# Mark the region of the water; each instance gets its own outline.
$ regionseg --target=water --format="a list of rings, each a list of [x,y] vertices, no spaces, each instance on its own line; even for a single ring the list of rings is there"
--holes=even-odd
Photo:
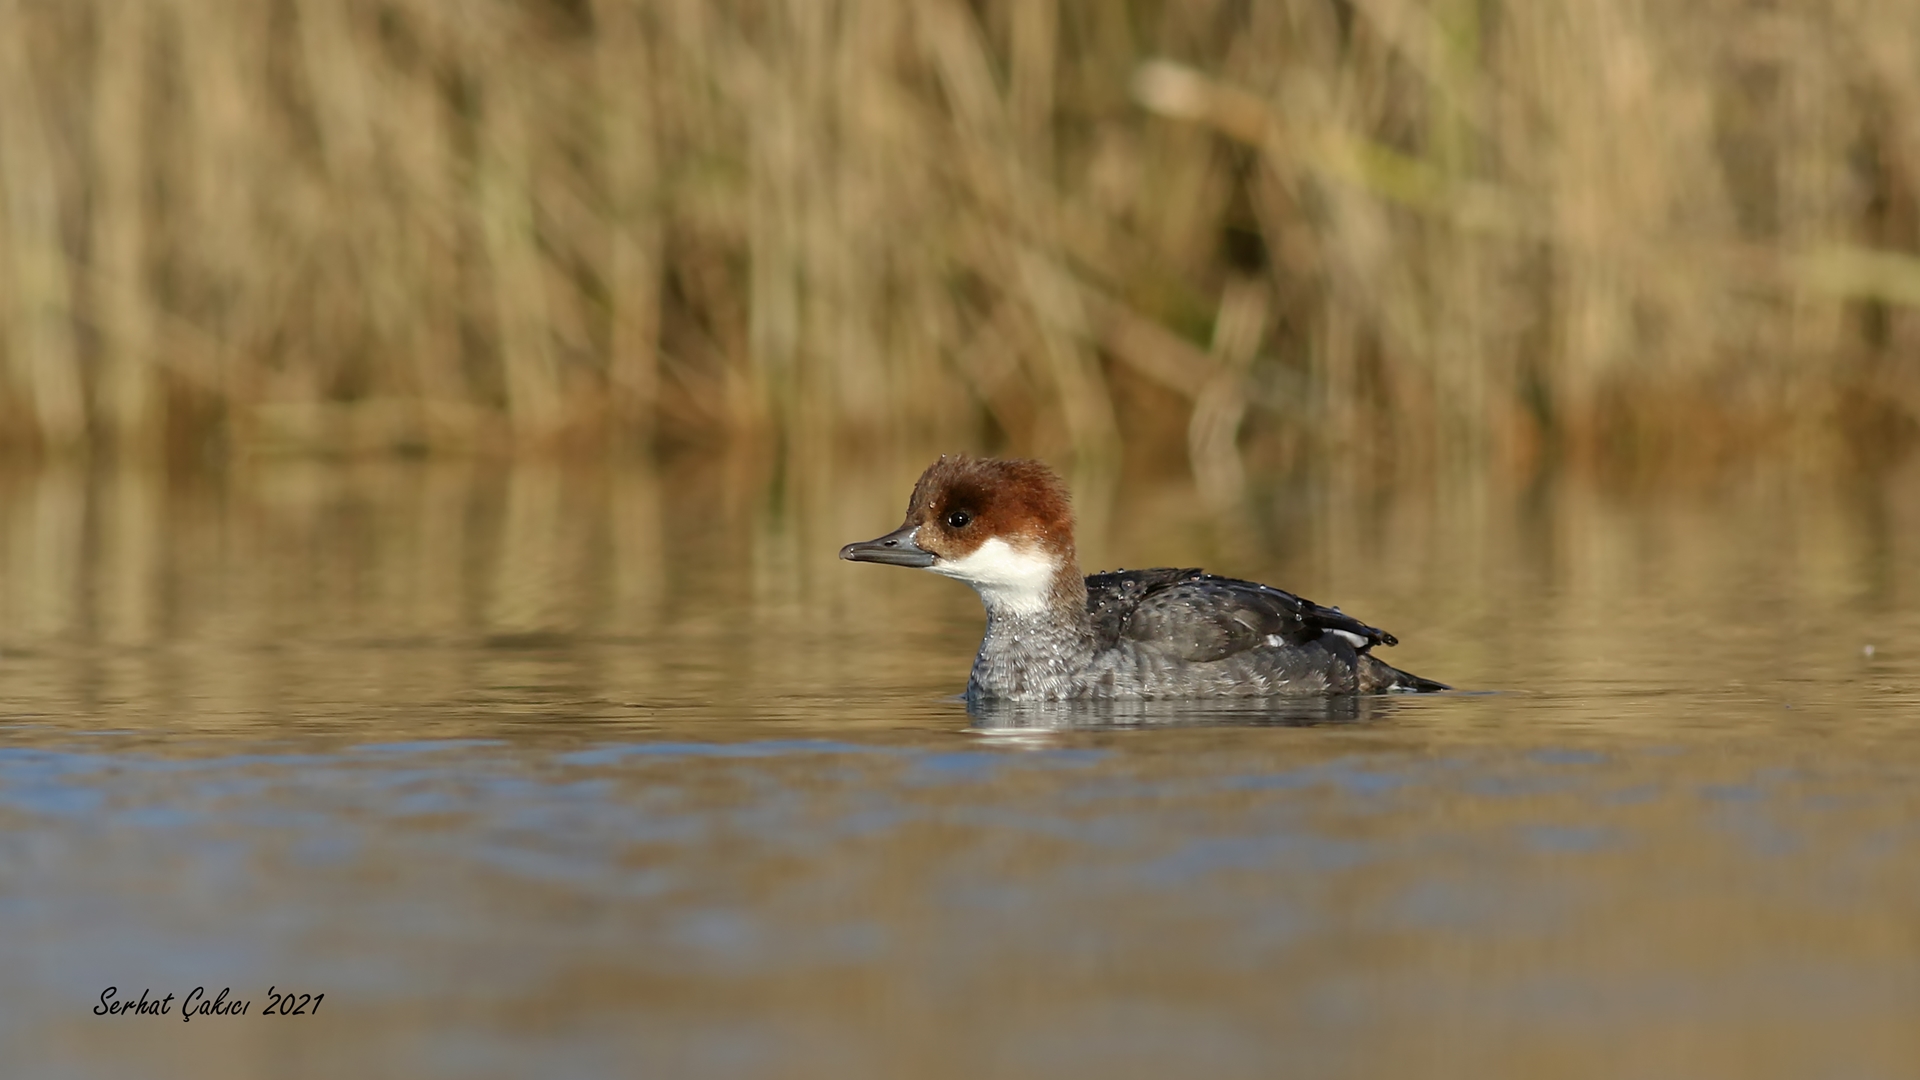
[[[1267,481],[1245,504],[1208,511],[1182,483],[1077,477],[1089,565],[1200,564],[1288,585],[1395,631],[1395,663],[1475,692],[1247,710],[1156,710],[1035,725],[969,716],[957,699],[980,627],[972,594],[932,575],[834,561],[839,544],[893,527],[918,461],[852,472],[769,475],[732,464],[604,471],[532,466],[261,464],[215,480],[53,470],[0,475],[0,1043],[9,1076],[1227,1077],[1284,1075],[1897,1077],[1920,1069],[1920,501],[1913,468],[1876,478],[1760,475],[1623,490],[1572,480],[1509,486],[1485,476],[1383,490],[1333,478]],[[180,1000],[197,987],[251,1003],[245,1016],[180,1017]],[[169,1016],[93,1016],[107,987],[120,999],[175,995]],[[269,991],[323,995],[317,1014],[262,1017]]]

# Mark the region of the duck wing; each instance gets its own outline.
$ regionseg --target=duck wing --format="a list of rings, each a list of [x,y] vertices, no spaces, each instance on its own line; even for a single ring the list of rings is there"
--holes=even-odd
[[[1119,642],[1131,617],[1147,597],[1183,582],[1204,579],[1209,575],[1197,568],[1157,568],[1142,570],[1116,570],[1086,577],[1089,613],[1097,649],[1111,648]]]
[[[1302,646],[1330,633],[1339,635],[1363,655],[1375,645],[1394,645],[1393,635],[1289,592],[1254,582],[1215,576],[1196,569],[1155,569],[1136,571],[1117,571],[1088,577],[1089,607],[1097,648],[1111,648],[1124,640],[1146,644],[1189,662],[1216,661],[1255,648],[1281,645]]]

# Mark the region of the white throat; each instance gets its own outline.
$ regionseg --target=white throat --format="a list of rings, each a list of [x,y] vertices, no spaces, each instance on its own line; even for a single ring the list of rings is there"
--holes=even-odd
[[[974,587],[991,613],[1014,615],[1036,614],[1046,610],[1058,562],[1039,547],[1016,547],[996,537],[989,539],[965,557],[954,559],[940,558],[929,570],[966,582]]]

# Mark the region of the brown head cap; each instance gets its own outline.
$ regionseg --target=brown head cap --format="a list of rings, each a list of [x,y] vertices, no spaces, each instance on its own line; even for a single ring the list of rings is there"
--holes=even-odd
[[[984,459],[963,455],[944,455],[924,471],[912,491],[906,523],[920,526],[917,543],[946,558],[963,557],[989,538],[997,538],[1017,547],[1037,545],[1060,557],[1071,558],[1073,551],[1073,518],[1069,494],[1059,477],[1044,463],[1033,460]]]

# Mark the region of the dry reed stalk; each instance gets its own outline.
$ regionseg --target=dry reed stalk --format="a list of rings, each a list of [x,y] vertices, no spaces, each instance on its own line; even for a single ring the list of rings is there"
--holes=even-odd
[[[492,314],[505,390],[506,413],[516,437],[537,442],[552,437],[561,422],[562,394],[552,348],[546,272],[541,258],[532,175],[535,145],[529,129],[534,122],[522,89],[509,83],[489,88],[479,129],[474,196],[491,289]]]
[[[30,54],[34,38],[26,33],[0,33],[0,96],[12,103],[7,123],[0,126],[0,215],[4,215],[4,232],[0,238],[8,252],[4,291],[9,300],[4,314],[8,367],[26,395],[38,438],[55,449],[70,450],[87,437],[87,417],[77,349],[69,267],[61,236],[60,176],[56,173],[60,151],[49,128],[48,104]],[[26,22],[18,0],[0,4],[0,25],[21,26]]]
[[[246,411],[258,398],[264,372],[245,363],[246,355],[292,313],[312,283],[303,279],[300,253],[280,250],[264,219],[268,212],[296,213],[297,201],[280,207],[271,195],[305,196],[307,185],[296,182],[280,193],[262,189],[260,153],[279,139],[261,143],[278,120],[267,108],[260,77],[269,31],[266,10],[246,8],[212,14],[182,0],[161,8],[169,16],[162,41],[175,53],[170,79],[177,82],[179,99],[169,116],[178,127],[166,134],[192,152],[169,155],[161,182],[168,198],[159,215],[168,306],[232,350],[222,352],[213,408],[244,428]],[[320,371],[337,359],[294,340],[295,370],[307,395],[325,394]]]
[[[463,237],[454,211],[460,204],[462,175],[448,164],[459,159],[457,126],[444,93],[425,75],[429,56],[446,46],[451,32],[440,22],[450,16],[432,7],[421,7],[412,26],[421,47],[402,65],[367,65],[377,72],[376,91],[392,105],[379,111],[375,131],[375,161],[384,162],[389,192],[382,202],[382,226],[376,238],[385,276],[374,301],[386,314],[387,323],[402,328],[388,348],[398,355],[383,357],[397,374],[406,372],[405,394],[419,405],[422,441],[429,445],[471,445],[481,428],[471,375],[465,370],[461,320],[452,313],[461,309],[466,282],[462,271]]]
[[[88,299],[101,340],[97,389],[97,416],[123,456],[131,461],[153,453],[166,410],[155,361],[150,289],[146,273],[147,248],[145,202],[148,183],[145,104],[149,88],[148,58],[153,47],[149,6],[137,3],[100,25],[97,92],[93,105],[92,178],[96,184],[93,262],[96,291]]]
[[[604,160],[602,180],[609,220],[604,261],[608,329],[606,366],[610,413],[616,422],[629,427],[630,436],[645,441],[651,434],[659,391],[658,347],[664,254],[656,122],[653,101],[656,60],[652,57],[653,34],[636,5],[598,0],[592,10],[600,31],[594,58],[597,98],[603,119]],[[637,77],[632,64],[637,58],[642,64]]]
[[[1188,429],[1188,456],[1202,495],[1216,507],[1237,504],[1244,496],[1245,473],[1239,450],[1239,430],[1246,414],[1245,375],[1267,333],[1270,314],[1269,288],[1265,280],[1230,279],[1222,293],[1220,311],[1214,322],[1214,335],[1210,350],[1217,367],[1196,397]]]

